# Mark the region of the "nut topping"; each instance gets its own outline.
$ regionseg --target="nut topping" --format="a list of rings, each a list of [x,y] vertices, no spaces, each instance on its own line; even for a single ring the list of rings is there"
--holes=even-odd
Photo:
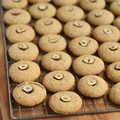
[[[20,43],[22,44],[19,44],[18,48],[22,50],[24,50],[28,49],[28,46],[24,43]]]
[[[80,28],[80,27],[84,26],[80,23],[75,22],[73,25]]]
[[[19,15],[21,13],[18,11],[14,11],[13,10],[12,15]]]
[[[43,11],[47,9],[47,6],[45,5],[41,5],[37,8],[42,11]]]
[[[98,0],[88,0],[91,2],[96,2]]]
[[[70,102],[71,101],[71,97],[68,95],[63,95],[63,97],[62,95],[60,99],[64,102]]]
[[[29,66],[26,64],[22,64],[17,67],[21,70],[25,70],[28,69]]]
[[[115,68],[116,70],[120,70],[120,64],[118,64],[120,63],[116,64]]]
[[[94,79],[90,79],[92,80],[87,81],[87,85],[91,86],[95,86],[97,83],[98,82]]]
[[[53,61],[54,60],[60,60],[61,57],[59,56],[61,55],[55,54],[52,56]]]
[[[19,33],[25,32],[27,30],[24,28],[20,27],[18,28],[17,28],[16,32]]]
[[[83,59],[83,62],[87,64],[93,64],[95,60],[94,60],[91,58],[87,57]]]
[[[22,90],[26,93],[30,93],[34,90],[33,89],[30,85],[25,85],[27,86],[24,86]]]
[[[22,0],[11,0],[14,2],[20,2]]]
[[[67,11],[72,11],[73,9],[73,7],[69,7],[71,6],[67,7],[64,9]]]
[[[95,13],[96,18],[97,17],[101,17],[103,14],[103,12],[101,11],[99,11]]]
[[[81,46],[86,47],[89,43],[89,42],[85,40],[81,40],[79,43]]]
[[[51,20],[47,20],[43,23],[46,25],[51,25],[52,23],[52,21]]]
[[[115,51],[119,48],[118,47],[114,45],[110,45],[108,48],[113,51]]]
[[[103,33],[110,34],[112,33],[112,30],[110,29],[105,28],[103,31],[105,32]]]
[[[64,74],[58,73],[56,74],[55,74],[53,78],[57,80],[59,80],[63,79],[64,76],[62,75]]]
[[[49,40],[50,41],[48,42],[55,43],[59,40],[57,38],[53,37],[54,38],[50,38]]]

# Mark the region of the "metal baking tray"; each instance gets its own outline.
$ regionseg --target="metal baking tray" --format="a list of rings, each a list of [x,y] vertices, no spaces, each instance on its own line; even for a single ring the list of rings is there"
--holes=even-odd
[[[109,99],[109,95],[107,94],[110,92],[107,93],[103,96],[97,99],[91,98],[86,97],[78,93],[76,86],[75,86],[70,90],[73,91],[74,91],[80,95],[83,103],[81,108],[77,113],[68,115],[62,115],[54,113],[49,106],[48,102],[50,97],[53,93],[52,93],[48,91],[48,94],[46,99],[40,104],[36,106],[32,107],[25,107],[17,103],[12,96],[12,92],[16,85],[17,87],[18,83],[15,83],[9,76],[9,68],[11,64],[15,62],[15,61],[10,58],[7,52],[8,46],[12,44],[7,40],[7,39],[5,35],[5,30],[7,26],[4,22],[3,19],[4,10],[2,7],[1,0],[0,1],[1,17],[2,23],[3,35],[5,54],[6,66],[7,76],[8,88],[9,102],[10,110],[10,114],[13,119],[17,119],[34,118],[40,118],[53,117],[68,116],[86,114],[100,113],[111,112],[120,111],[120,106],[115,104]],[[39,56],[35,62],[39,64],[41,69],[42,73],[36,82],[42,83],[42,81],[43,77],[50,71],[46,71],[41,65],[41,59],[44,54],[45,54],[44,52],[40,50]],[[105,69],[101,74],[98,75],[106,80],[109,86],[109,90],[114,84],[114,83],[108,79],[105,73]],[[36,36],[32,43],[35,43],[38,47],[38,43],[39,39],[41,36],[36,33]],[[79,76],[70,68],[69,72],[70,71],[74,75],[76,79],[76,84],[78,81],[81,77]],[[73,59],[77,58],[67,49],[64,51],[67,52]],[[32,19],[31,23],[29,24],[33,27],[36,20]],[[65,36],[63,32],[60,34],[65,37],[67,42],[69,42],[69,38]],[[105,64],[106,66],[108,65],[106,64]]]

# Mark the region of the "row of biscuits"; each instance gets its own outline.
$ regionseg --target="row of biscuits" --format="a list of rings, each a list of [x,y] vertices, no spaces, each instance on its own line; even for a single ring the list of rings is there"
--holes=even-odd
[[[90,97],[96,98],[101,96],[104,95],[106,92],[107,91],[108,87],[107,83],[103,79],[99,77],[97,78],[97,76],[94,76],[94,74],[99,74],[100,72],[102,72],[105,66],[104,66],[104,62],[101,59],[93,55],[88,55],[88,52],[89,54],[94,54],[97,51],[97,49],[100,49],[100,47],[98,48],[98,44],[97,41],[89,37],[80,37],[89,35],[91,31],[91,26],[87,22],[80,21],[76,19],[81,19],[83,16],[84,15],[84,12],[79,7],[73,6],[63,6],[63,7],[59,8],[59,11],[58,11],[59,15],[57,15],[57,17],[60,20],[64,22],[69,22],[64,26],[64,31],[67,36],[71,38],[75,38],[76,39],[76,44],[74,39],[71,41],[71,43],[69,44],[69,46],[71,45],[71,47],[69,47],[70,50],[74,54],[75,53],[76,56],[76,52],[78,55],[77,56],[81,56],[75,59],[73,63],[73,68],[74,70],[78,75],[85,76],[78,82],[78,89],[80,93],[82,93],[84,95]],[[52,33],[60,33],[62,29],[62,26],[61,23],[55,19],[52,18],[42,18],[38,20],[35,25],[35,29],[37,31],[38,34],[45,35],[40,39],[39,45],[41,49],[46,52],[50,52],[50,53],[47,54],[42,58],[42,66],[48,70],[50,71],[54,71],[54,70],[59,73],[54,73],[54,75],[51,75],[53,79],[54,78],[53,82],[50,78],[49,81],[43,80],[43,84],[49,91],[60,92],[60,93],[56,93],[56,94],[52,95],[56,97],[51,97],[49,102],[50,106],[56,113],[59,113],[59,114],[71,114],[78,111],[79,108],[79,110],[82,104],[80,97],[77,96],[76,94],[75,97],[77,97],[78,102],[76,102],[77,103],[77,107],[79,103],[79,107],[76,108],[76,109],[73,109],[75,107],[76,104],[74,104],[75,98],[73,97],[74,95],[71,95],[75,93],[70,93],[70,92],[60,92],[60,91],[64,91],[60,89],[60,90],[58,90],[60,88],[67,88],[63,90],[69,90],[73,86],[73,84],[76,81],[73,79],[73,83],[67,80],[65,74],[66,71],[62,72],[57,70],[68,70],[70,67],[72,63],[71,57],[67,53],[64,53],[64,52],[58,52],[58,50],[64,50],[66,46],[66,42],[65,41],[62,43],[64,47],[57,50],[57,52],[56,49],[53,50],[52,51],[56,51],[56,52],[51,52],[51,49],[46,50],[48,48],[51,46],[52,46],[52,49],[54,48],[59,48],[56,46],[53,47],[52,45],[47,44],[46,49],[45,50],[43,50],[44,48],[43,45],[47,43],[44,41],[46,37],[46,40],[48,43],[51,43],[54,44],[58,42],[58,38],[56,39],[55,34],[53,38],[53,34],[51,35],[51,31]],[[94,24],[94,25],[109,24],[113,22],[113,17],[112,13],[104,9],[95,11],[96,18],[95,19],[93,18],[94,16],[90,15],[90,20],[87,21],[91,24]],[[10,47],[9,54],[12,58],[15,59],[16,61],[20,60],[22,58],[22,59],[26,60],[29,56],[27,56],[26,58],[23,56],[23,57],[20,57],[20,59],[17,60],[17,58],[19,58],[19,55],[24,53],[29,48],[31,48],[31,52],[29,51],[26,54],[29,55],[28,53],[33,53],[34,56],[36,53],[38,54],[36,51],[38,50],[33,51],[34,48],[32,48],[34,46],[32,45],[32,47],[29,47],[29,44],[26,43],[19,43],[14,44],[15,47],[13,47],[13,45]],[[108,27],[112,27],[108,25],[107,27],[105,25],[103,30],[105,35],[107,36],[106,34],[112,34],[112,36],[114,36],[111,31],[113,31],[114,30]],[[115,51],[115,50],[118,50],[118,48],[116,48],[116,46],[118,47],[119,45],[116,45],[117,43],[110,43],[110,45],[108,45],[108,50]],[[18,69],[18,66],[21,73],[23,73],[21,70],[24,71],[28,69],[28,66],[25,64],[23,66],[21,66],[21,61],[19,62],[14,63],[17,64],[20,63],[20,65],[19,66],[17,65],[17,67],[16,68]],[[23,86],[19,88],[23,88],[23,92],[25,88],[25,91],[27,91],[28,88],[28,92],[27,93],[32,93],[32,89],[30,85],[27,85],[22,84]],[[46,10],[45,2],[43,6],[41,3],[38,4],[40,5],[40,9],[42,13],[44,11]],[[115,40],[118,41],[120,36],[119,30],[115,27],[115,30],[118,32],[118,37],[117,36]],[[13,11],[12,12],[9,12],[16,16],[15,17],[19,15],[19,12]],[[113,61],[111,62],[118,61],[119,60],[119,57],[117,57],[118,59],[114,59],[116,56],[113,55],[111,58],[113,58]],[[13,53],[19,50],[17,50],[18,48],[20,50],[22,49],[22,53]],[[61,104],[66,104],[66,106],[61,109]],[[24,77],[24,75],[22,74],[20,76],[22,76],[22,83],[25,77]],[[36,103],[35,104],[32,104],[30,101],[28,103],[30,103],[28,106],[33,105],[36,105]],[[101,57],[105,62],[108,62],[104,60],[104,56],[107,57],[106,55],[103,55],[103,57]],[[77,18],[79,13],[81,13],[81,16],[79,18]],[[31,73],[34,75],[34,72],[32,70],[34,69],[30,70]],[[79,51],[74,51],[75,48],[80,50]],[[60,105],[59,108],[58,107],[56,104],[58,104],[59,102]],[[96,0],[91,0],[91,2],[96,2]],[[15,70],[13,75],[17,75],[15,73],[17,70]],[[54,91],[55,86],[57,87],[57,90]],[[41,39],[43,39],[43,44],[41,43]],[[23,101],[20,96],[17,96],[17,98],[20,98]],[[20,20],[23,21],[23,19],[24,17],[21,16],[22,19]],[[108,18],[110,20],[110,22],[107,19],[105,20],[105,18]],[[31,58],[35,58],[33,56],[30,55]],[[16,93],[13,96],[18,95],[18,93]],[[31,9],[32,9],[33,6],[38,5],[36,4],[32,6]],[[75,44],[78,45],[78,48],[75,46]],[[11,56],[12,53],[15,57],[13,57]],[[64,79],[67,82],[67,84],[64,82]],[[29,66],[31,66],[32,65],[32,61]],[[72,22],[73,20],[77,20],[77,21]],[[98,24],[102,20],[102,22],[100,24]],[[60,87],[57,87],[60,83]],[[62,14],[65,13],[65,12],[69,14]],[[32,78],[32,74],[31,75],[30,78]],[[88,76],[93,74],[93,76]],[[56,100],[54,98],[56,98],[57,95],[57,99]],[[70,108],[68,109],[68,106],[70,106]],[[24,33],[24,30],[21,33]],[[71,47],[74,47],[72,50]],[[52,103],[56,101],[56,104],[55,103]],[[73,111],[72,110],[69,110],[69,109],[73,109]],[[105,54],[109,54],[105,52]],[[17,47],[15,50],[14,48]],[[18,87],[21,86],[20,84]],[[92,14],[93,11],[91,11]],[[66,27],[66,30],[65,30],[65,27]],[[46,34],[49,34],[49,35],[46,35]],[[78,38],[75,38],[75,37],[78,37]],[[111,42],[113,39],[111,39]],[[107,40],[103,42],[106,42]],[[60,46],[60,43],[58,44]],[[88,46],[91,48],[88,48]],[[93,51],[90,50],[93,49]],[[101,54],[104,54],[101,52]],[[34,81],[36,78],[34,78]],[[100,94],[98,94],[98,91]],[[66,101],[68,104],[66,104]],[[57,106],[57,108],[54,107]],[[22,10],[19,9],[20,11]],[[111,56],[109,55],[108,57]],[[45,97],[42,99],[43,100]],[[102,15],[104,15],[103,17]],[[26,17],[27,19],[28,17]],[[99,17],[100,19],[98,19]],[[93,21],[93,19],[95,20]],[[16,28],[15,30],[17,30]],[[58,35],[56,35],[58,37]],[[60,35],[59,37],[61,37]],[[74,42],[72,43],[72,41]],[[107,44],[107,43],[105,43],[105,44]],[[91,46],[89,46],[90,44]],[[103,50],[103,48],[101,48]],[[13,51],[12,49],[14,49]],[[117,51],[118,53],[119,51]],[[81,52],[83,52],[82,54]],[[90,51],[91,53],[89,53]],[[25,61],[23,61],[25,63]],[[37,70],[35,70],[36,72]],[[18,78],[16,80],[18,80]],[[50,84],[52,85],[50,86]],[[66,85],[68,85],[68,87]],[[24,88],[23,86],[25,86]],[[95,86],[94,88],[93,86]],[[95,92],[93,93],[93,91]],[[100,93],[99,91],[101,91]],[[60,94],[62,94],[61,96]],[[33,11],[33,10],[30,10]],[[87,13],[90,14],[90,13]],[[11,30],[8,30],[11,31]],[[115,34],[116,32],[114,33]],[[97,35],[94,35],[97,36]],[[9,36],[8,39],[9,39]],[[80,49],[79,46],[80,46]],[[36,69],[36,68],[33,68]],[[14,81],[14,78],[13,78]],[[43,87],[40,87],[43,88]],[[20,102],[20,101],[17,101]],[[62,100],[62,103],[61,103]],[[37,104],[38,104],[38,101]],[[25,104],[22,104],[25,105]],[[27,14],[26,15],[27,16]],[[97,18],[97,20],[96,19]],[[104,19],[104,21],[103,20]],[[106,47],[106,45],[105,46]],[[43,49],[42,48],[43,47]],[[21,104],[23,103],[23,102]]]
[[[17,102],[25,106],[33,106],[40,103],[45,99],[46,95],[45,89],[41,85],[31,82],[22,82],[25,80],[29,81],[33,81],[37,79],[40,74],[40,70],[37,65],[37,64],[34,63],[29,61],[20,61],[18,60],[23,59],[33,60],[35,59],[38,53],[38,50],[35,45],[31,44],[33,43],[25,42],[17,43],[16,35],[14,38],[16,44],[14,44],[9,48],[9,52],[10,56],[13,55],[13,59],[20,62],[17,62],[10,67],[9,73],[13,80],[22,84],[20,84],[14,89],[13,94],[14,97]],[[26,32],[26,31],[25,27],[29,27],[27,26],[23,26],[23,29],[21,29],[22,24],[17,25],[9,26],[15,29],[13,30],[15,31],[11,32],[12,29],[10,27],[9,31],[7,28],[6,34],[8,30],[8,33],[12,32],[11,33],[13,34],[13,37],[15,33],[17,35],[19,34],[19,36],[17,38],[21,38],[21,36],[20,34]],[[80,108],[82,104],[82,102],[80,98],[77,94],[73,93],[70,94],[73,94],[72,97],[77,96],[78,103],[79,104],[77,106],[74,106],[73,104],[73,106],[75,109],[72,113],[76,112]],[[65,102],[64,100],[64,96],[63,94],[62,100]],[[75,82],[74,78],[73,80],[73,84]],[[36,90],[37,92],[39,89],[39,91],[36,95]],[[26,35],[22,36],[26,38]],[[70,112],[67,112],[67,114],[69,113],[70,115]],[[15,54],[12,52],[15,51]],[[33,32],[32,35],[33,36],[34,36]],[[74,102],[74,98],[72,101]],[[27,75],[32,74],[29,76]],[[10,34],[8,35],[12,36]],[[13,40],[12,37],[11,40]],[[40,87],[36,87],[39,86],[41,86]],[[41,88],[43,89],[41,90],[40,88]],[[27,95],[30,94],[32,95]],[[26,99],[23,98],[25,97]],[[80,107],[77,107],[78,106],[79,105],[79,106]],[[19,41],[21,41],[20,39]],[[30,56],[29,54],[30,52]],[[16,33],[17,31],[17,34]],[[52,39],[51,40],[52,42]],[[35,52],[32,52],[33,51]],[[31,98],[33,99],[30,99]]]

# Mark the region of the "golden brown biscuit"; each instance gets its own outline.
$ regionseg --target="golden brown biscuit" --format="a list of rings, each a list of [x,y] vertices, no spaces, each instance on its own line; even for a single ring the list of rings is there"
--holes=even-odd
[[[92,75],[98,74],[102,72],[104,70],[105,66],[103,61],[99,57],[92,55],[83,55],[77,58],[73,61],[73,69],[75,72],[76,73],[81,76]]]
[[[103,96],[108,90],[108,85],[106,81],[102,78],[98,76],[92,75],[87,75],[89,76],[85,76],[81,78],[78,82],[77,87],[79,92],[84,95],[88,97],[95,98],[97,98]]]
[[[13,96],[16,101],[20,104],[24,106],[28,106],[31,107],[39,104],[46,98],[47,94],[46,90],[43,85],[39,84],[41,83],[33,82],[24,82],[15,87],[15,89],[13,91]]]
[[[50,71],[63,70],[68,70],[70,68],[72,61],[72,60],[69,54],[68,54],[64,52],[57,51],[53,52],[50,52],[44,55],[42,59],[42,63],[41,63],[44,68]]]
[[[32,82],[36,80],[37,80],[40,75],[41,71],[39,65],[34,62],[21,60],[21,61],[13,63],[10,67],[9,70],[9,74],[13,81],[20,83],[25,82]]]
[[[81,107],[82,105],[82,101],[79,95],[73,92],[67,91],[63,91],[65,92],[60,92],[56,93],[50,97],[49,104],[49,105],[54,112],[60,114],[64,114],[64,115],[76,113]]]
[[[28,42],[18,42],[20,43],[16,43],[10,46],[8,50],[9,55],[12,59],[16,61],[23,60],[27,60],[32,61],[37,59],[39,52],[38,48],[34,43]]]
[[[23,24],[16,24],[9,26],[6,30],[6,36],[8,40],[12,43],[23,42],[28,42],[32,41],[35,37],[35,33],[34,29],[30,26]]]
[[[25,10],[23,9],[18,8],[14,8],[12,9],[11,9],[5,12],[3,18],[5,23],[9,24],[7,25],[18,24],[28,24],[30,22],[31,18],[30,14]]]
[[[27,0],[2,0],[2,6],[6,9],[19,8],[25,8],[27,6],[28,2]]]

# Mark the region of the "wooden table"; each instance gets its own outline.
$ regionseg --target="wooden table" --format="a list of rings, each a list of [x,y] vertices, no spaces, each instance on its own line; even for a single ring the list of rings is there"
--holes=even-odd
[[[4,49],[2,33],[1,18],[0,21],[0,101],[1,111],[3,116],[3,120],[13,120],[10,116],[9,104],[8,95],[7,85],[6,74],[5,60]],[[118,120],[120,117],[120,112],[111,112],[113,113],[109,113],[93,114],[83,115],[75,116],[61,117],[57,118],[59,117],[55,118],[44,118],[44,120],[61,120],[59,119],[65,120],[69,119],[70,120],[80,120],[78,119],[85,120],[109,120],[107,119],[112,120]],[[36,120],[40,120],[42,119],[38,119]]]

